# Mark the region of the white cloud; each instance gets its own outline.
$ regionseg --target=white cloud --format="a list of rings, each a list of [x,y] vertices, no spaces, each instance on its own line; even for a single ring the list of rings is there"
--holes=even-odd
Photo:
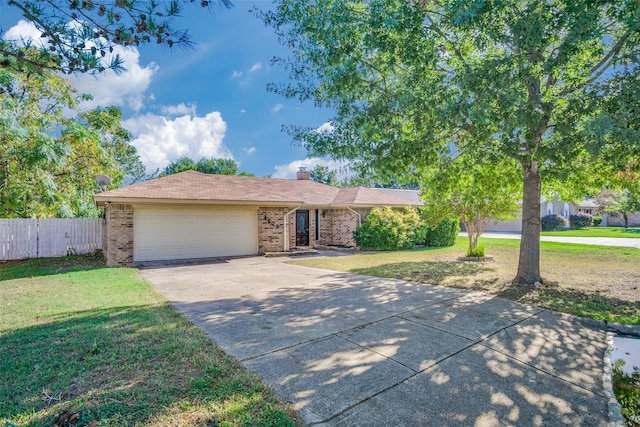
[[[255,153],[256,151],[256,147],[255,147],[251,146],[253,147],[243,148],[243,150],[247,155],[251,155]]]
[[[317,133],[325,134],[329,134],[332,133],[335,128],[334,127],[331,123],[332,122],[326,122],[319,127],[316,130]]]
[[[139,116],[123,121],[123,126],[132,133],[135,138],[132,142],[138,151],[144,165],[151,171],[163,167],[182,156],[188,156],[197,161],[200,157],[233,158],[232,154],[223,142],[227,127],[219,112],[212,112],[203,117],[193,117],[186,115],[171,120],[161,116],[149,114]]]
[[[262,68],[262,64],[259,62],[255,62],[251,67],[249,71],[251,73],[253,73],[260,70]]]
[[[244,114],[248,111],[245,109],[241,109],[240,112],[240,114]]]
[[[316,158],[305,158],[307,159],[293,161],[287,164],[279,165],[275,166],[273,176],[275,178],[295,179],[297,172],[301,167],[305,167],[309,170],[318,165],[326,166],[337,172],[338,179],[342,179],[349,175],[348,172],[348,163],[343,161],[331,160]]]
[[[271,109],[271,112],[274,113],[274,114],[279,112],[284,106],[283,104],[277,103],[279,104],[275,104]]]
[[[18,46],[23,46],[30,41],[34,47],[44,47],[46,44],[45,39],[41,38],[41,32],[37,29],[33,23],[23,20],[19,20],[17,24],[7,30],[3,36],[4,40],[15,42]]]
[[[169,115],[189,115],[196,116],[196,105],[192,103],[189,104],[181,103],[177,105],[162,106],[160,111],[164,114]]]
[[[114,105],[121,106],[126,104],[135,111],[139,111],[143,107],[144,95],[159,67],[152,62],[145,66],[139,64],[140,56],[138,50],[134,47],[127,48],[118,45],[113,47],[113,52],[106,52],[103,61],[107,64],[118,54],[123,61],[123,65],[126,69],[118,75],[110,69],[96,76],[81,74],[68,76],[80,93],[87,93],[92,95],[94,99],[83,104],[87,108]],[[31,40],[34,45],[40,47],[46,45],[45,39],[41,38],[41,32],[30,22],[20,20],[17,24],[9,29],[2,38],[6,40],[11,40],[23,45],[27,40]],[[88,47],[96,45],[91,39],[86,42]],[[78,25],[72,22],[68,25]]]
[[[243,71],[235,70],[232,71],[231,77],[233,80],[237,80],[239,86],[244,87],[250,85],[253,81],[252,73],[253,74],[261,70],[264,66],[260,62],[256,62],[247,69]]]
[[[101,106],[116,105],[121,106],[126,104],[135,111],[139,111],[143,106],[146,91],[150,84],[153,77],[160,67],[152,62],[142,67],[139,62],[140,56],[138,51],[135,47],[127,48],[120,46],[115,46],[112,53],[107,53],[104,59],[108,63],[112,56],[119,55],[124,62],[125,71],[118,74],[111,70],[107,70],[97,76],[83,74],[71,76],[71,80],[81,93],[89,93],[94,96],[94,100],[88,102],[86,106],[90,108]]]

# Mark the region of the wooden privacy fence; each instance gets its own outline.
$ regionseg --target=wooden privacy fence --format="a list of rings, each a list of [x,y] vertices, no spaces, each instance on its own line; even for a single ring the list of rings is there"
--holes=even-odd
[[[59,257],[69,255],[90,253],[103,248],[103,219],[93,218],[73,218],[71,219],[0,219],[0,260],[52,257]]]

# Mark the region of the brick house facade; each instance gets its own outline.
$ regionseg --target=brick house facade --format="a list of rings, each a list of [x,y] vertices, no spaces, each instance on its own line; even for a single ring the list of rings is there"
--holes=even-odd
[[[104,209],[106,221],[104,253],[110,266],[129,266],[141,261],[263,254],[269,252],[286,252],[300,246],[312,248],[317,245],[355,246],[353,233],[372,208],[386,206],[399,208],[418,205],[415,201],[387,192],[364,188],[340,189],[308,180],[308,171],[302,171],[295,180],[214,175],[189,171],[94,195],[95,205]],[[308,219],[303,224],[303,239],[297,240],[298,212]]]
[[[126,204],[110,204],[105,207],[105,229],[104,248],[103,250],[108,266],[129,266],[133,264],[133,226],[134,228],[133,206]]]

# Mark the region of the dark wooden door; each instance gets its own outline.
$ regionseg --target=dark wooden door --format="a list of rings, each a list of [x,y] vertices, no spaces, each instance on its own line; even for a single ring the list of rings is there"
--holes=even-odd
[[[309,246],[309,210],[297,210],[296,213],[296,246]]]

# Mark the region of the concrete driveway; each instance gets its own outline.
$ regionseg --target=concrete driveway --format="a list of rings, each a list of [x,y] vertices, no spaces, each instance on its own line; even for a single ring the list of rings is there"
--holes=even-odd
[[[403,281],[327,271],[286,264],[280,259],[254,257],[196,265],[145,268],[140,273],[228,353],[240,359],[245,367],[258,373],[282,397],[293,404],[308,424],[327,426],[556,426],[605,426],[609,424],[609,400],[603,382],[607,344],[606,332],[597,324],[479,293]]]

